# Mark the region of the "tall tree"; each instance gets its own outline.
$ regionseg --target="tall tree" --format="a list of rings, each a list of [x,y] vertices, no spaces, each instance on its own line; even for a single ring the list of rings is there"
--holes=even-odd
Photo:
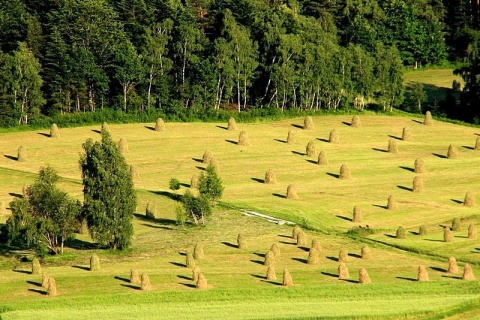
[[[113,249],[123,249],[130,246],[133,233],[132,220],[137,201],[132,179],[127,163],[107,131],[102,130],[100,143],[89,139],[83,144],[84,153],[79,160],[82,172],[84,203],[83,209],[92,238],[103,245],[107,245]]]

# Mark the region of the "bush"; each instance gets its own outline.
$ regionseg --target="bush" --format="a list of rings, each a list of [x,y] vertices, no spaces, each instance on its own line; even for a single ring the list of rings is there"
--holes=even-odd
[[[212,209],[211,205],[209,200],[203,196],[195,197],[189,189],[185,193],[182,197],[183,213],[180,213],[180,209],[177,209],[177,217],[181,219],[183,218],[187,218],[192,221],[196,225],[200,224],[205,225],[207,216],[211,215]]]
[[[175,192],[179,190],[181,185],[179,180],[175,178],[171,178],[169,182],[169,188],[173,191]]]
[[[177,206],[175,210],[176,214],[176,225],[178,226],[182,226],[184,229],[188,218],[187,212],[181,206]]]
[[[215,206],[218,201],[223,195],[224,187],[221,180],[216,171],[214,166],[210,164],[207,167],[204,173],[200,176],[198,189],[201,196],[209,200],[211,205]]]

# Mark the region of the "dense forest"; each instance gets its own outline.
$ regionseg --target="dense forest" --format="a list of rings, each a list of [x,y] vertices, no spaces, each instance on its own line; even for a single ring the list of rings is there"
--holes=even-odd
[[[460,100],[450,95],[434,112],[472,122],[480,122],[480,88],[479,73],[480,12],[478,0],[175,0],[0,0],[0,126],[13,126],[27,123],[38,118],[113,110],[136,114],[157,110],[167,114],[187,111],[201,113],[214,110],[287,109],[310,110],[355,108],[361,110],[366,107],[388,112],[395,108],[412,108],[404,103],[403,73],[405,69],[453,62],[465,82]]]

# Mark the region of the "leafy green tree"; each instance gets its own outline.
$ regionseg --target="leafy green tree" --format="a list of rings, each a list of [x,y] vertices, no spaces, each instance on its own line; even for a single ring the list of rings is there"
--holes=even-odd
[[[21,199],[16,199],[10,204],[12,209],[12,215],[7,222],[7,227],[10,241],[19,241],[29,245],[33,245],[41,248],[45,247],[52,253],[56,254],[63,253],[64,245],[65,241],[73,235],[76,223],[80,210],[80,203],[70,198],[67,194],[56,187],[59,178],[55,170],[50,167],[42,167],[39,173],[39,177],[36,182],[27,189],[26,197]]]
[[[113,249],[123,249],[130,246],[133,233],[132,220],[137,201],[132,179],[127,163],[109,134],[105,129],[101,131],[102,138],[100,142],[89,139],[83,144],[85,154],[80,157],[80,164],[82,173],[84,200],[83,210],[86,217],[92,238],[103,245],[107,245]]]
[[[204,173],[200,176],[198,189],[201,196],[209,200],[214,207],[218,201],[223,195],[224,187],[220,178],[218,175],[214,166],[210,164],[207,167]]]
[[[416,104],[417,109],[418,107],[418,112],[422,113],[422,103],[426,101],[427,99],[427,95],[424,89],[424,85],[419,82],[415,82],[410,86],[409,91],[410,97]]]
[[[200,224],[205,225],[207,216],[211,215],[212,209],[209,199],[202,195],[196,197],[192,194],[190,190],[187,190],[182,198],[182,202],[184,213],[177,211],[177,221],[183,225],[185,221],[185,217],[188,216],[191,220],[196,225]]]
[[[179,190],[181,185],[180,184],[179,180],[175,178],[171,178],[169,182],[169,188],[175,192]]]

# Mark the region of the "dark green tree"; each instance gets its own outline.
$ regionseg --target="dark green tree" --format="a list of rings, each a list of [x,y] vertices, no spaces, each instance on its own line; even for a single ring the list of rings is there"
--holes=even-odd
[[[113,249],[123,249],[130,246],[133,233],[132,220],[137,201],[132,179],[126,161],[107,131],[101,130],[102,139],[100,143],[89,139],[82,145],[86,153],[80,157],[80,162],[84,191],[84,204],[83,209],[92,238],[103,245],[107,245]]]
[[[220,178],[218,175],[214,166],[210,164],[207,167],[204,173],[200,176],[199,181],[199,185],[198,189],[201,196],[209,200],[213,207],[223,195],[224,187]]]
[[[185,217],[187,217],[196,225],[200,224],[205,225],[207,216],[211,215],[212,209],[209,199],[202,195],[196,197],[192,194],[190,190],[187,190],[182,198],[183,211],[177,211],[177,219],[183,226]],[[182,208],[180,208],[176,210],[182,210]]]

